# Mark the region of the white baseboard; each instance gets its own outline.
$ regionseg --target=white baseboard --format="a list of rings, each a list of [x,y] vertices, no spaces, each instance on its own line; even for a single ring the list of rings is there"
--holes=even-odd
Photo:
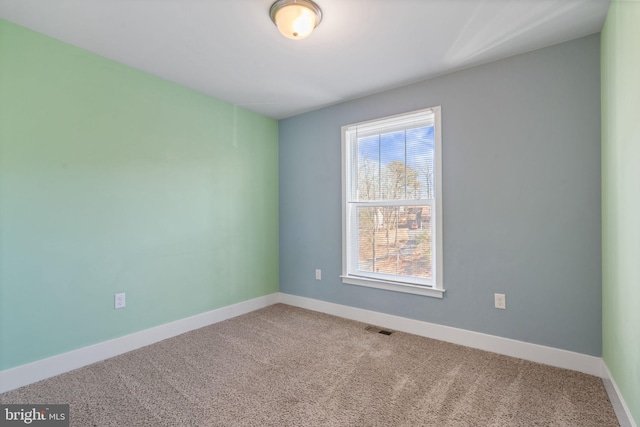
[[[121,337],[106,341],[9,369],[0,372],[0,393],[4,392],[66,372],[137,349],[180,334],[228,319],[277,303],[279,299],[279,293],[269,295],[242,302],[203,313]]]
[[[432,323],[382,313],[289,294],[280,293],[280,302],[286,304],[316,311],[413,334],[466,346],[548,365],[585,373],[603,378],[607,374],[603,370],[602,358],[525,342]]]
[[[617,385],[606,364],[603,359],[603,369],[605,372],[606,376],[603,381],[613,407],[621,427],[637,427],[629,408],[626,403]]]
[[[9,369],[0,372],[0,393],[42,380],[179,335],[186,332],[206,326],[269,306],[278,302],[307,309],[426,337],[440,340],[562,368],[578,371],[603,378],[608,393],[622,427],[637,427],[625,402],[606,365],[601,358],[564,350],[466,330],[328,302],[284,293],[276,293],[235,304],[110,340]]]

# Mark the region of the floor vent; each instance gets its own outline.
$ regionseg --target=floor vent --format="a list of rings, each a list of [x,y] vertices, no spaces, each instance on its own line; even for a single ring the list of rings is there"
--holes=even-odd
[[[374,326],[368,325],[370,326],[366,326],[365,329],[366,330],[370,332],[382,334],[387,336],[392,334],[392,331],[384,329]]]

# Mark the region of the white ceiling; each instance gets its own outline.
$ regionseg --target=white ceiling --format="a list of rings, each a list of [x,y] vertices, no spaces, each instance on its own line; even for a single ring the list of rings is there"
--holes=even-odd
[[[308,39],[294,41],[281,36],[269,18],[270,0],[0,0],[0,17],[7,20],[135,68],[268,116],[279,119],[427,78],[599,32],[604,21],[610,0],[315,0],[323,10],[323,21]]]

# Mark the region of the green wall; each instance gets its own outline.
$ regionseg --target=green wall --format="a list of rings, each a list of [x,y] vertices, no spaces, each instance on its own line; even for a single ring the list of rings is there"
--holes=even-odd
[[[278,291],[277,122],[0,20],[0,370],[15,366],[221,307]],[[127,292],[127,308],[114,311],[113,302],[115,292]]]
[[[602,33],[602,159],[603,277],[603,357],[636,422],[640,421],[640,2],[613,0]]]

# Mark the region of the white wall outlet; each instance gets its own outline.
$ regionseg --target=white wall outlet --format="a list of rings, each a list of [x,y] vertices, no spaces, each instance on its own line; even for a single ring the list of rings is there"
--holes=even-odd
[[[495,293],[494,296],[495,308],[504,309],[506,309],[506,298],[505,294],[501,294]]]
[[[315,272],[315,276],[316,280],[321,280],[321,269],[316,269]]]
[[[119,294],[115,294],[115,299],[114,297],[115,305],[115,309],[118,309],[123,308],[126,306],[126,302],[125,293],[117,293]]]

